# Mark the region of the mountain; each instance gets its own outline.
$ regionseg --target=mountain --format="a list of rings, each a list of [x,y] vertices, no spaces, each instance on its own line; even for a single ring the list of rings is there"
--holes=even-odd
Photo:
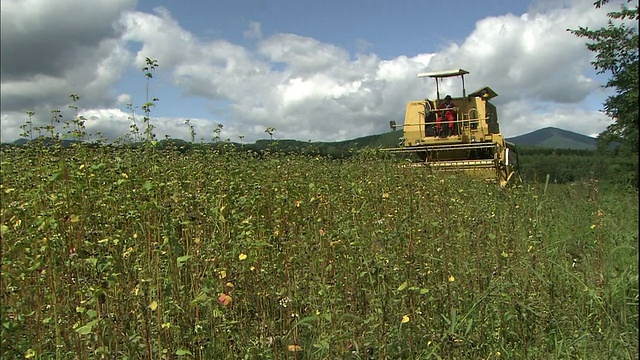
[[[313,142],[283,139],[284,140],[259,140],[252,144],[233,144],[237,147],[258,151],[272,148],[288,152],[305,151],[310,153],[335,154],[344,154],[353,149],[372,148],[387,148],[401,146],[400,139],[403,135],[402,130],[397,130],[380,134],[367,136],[338,142]],[[562,149],[593,150],[597,149],[597,139],[588,136],[565,130],[552,127],[547,127],[533,132],[505,139],[520,147],[528,147]],[[171,139],[177,147],[190,147],[191,144],[179,139]],[[20,139],[12,143],[13,146],[22,146],[29,142],[25,139]],[[69,146],[74,140],[63,140],[63,146]],[[159,145],[163,145],[167,140],[162,140]]]
[[[279,150],[294,152],[300,150],[319,151],[324,154],[348,153],[351,149],[376,148],[382,148],[397,147],[401,144],[400,139],[403,135],[402,130],[398,130],[380,134],[367,136],[354,139],[335,142],[307,142],[303,141],[286,139],[282,140],[259,140],[252,144],[248,144],[244,146],[258,151],[273,147]]]
[[[57,141],[64,147],[70,147],[72,144],[80,142],[80,140],[70,139],[61,139],[53,140],[49,137],[43,136],[38,137],[38,138],[31,140],[24,138],[20,138],[10,143],[2,143],[2,146],[23,146],[27,145],[31,143],[37,143],[47,145],[47,146],[52,145]]]
[[[594,150],[597,148],[597,140],[591,137],[566,130],[552,127],[548,127],[522,135],[506,139],[519,147],[531,147],[559,149]],[[361,148],[395,147],[399,146],[399,140],[402,136],[402,130],[397,130],[381,134],[368,136],[340,142],[326,143],[313,143],[315,144],[330,145],[340,149]]]
[[[349,152],[351,149],[374,148],[387,148],[400,146],[400,139],[403,135],[402,130],[397,130],[380,134],[367,136],[354,139],[337,142],[306,142],[294,140],[259,140],[254,144],[248,146],[254,150],[263,150],[274,146],[278,149],[283,151],[294,152],[297,150],[319,151],[323,154],[340,154]],[[548,127],[522,135],[505,139],[520,147],[528,147],[554,149],[596,150],[597,146],[597,140],[591,137],[562,129],[552,127]]]
[[[531,147],[565,149],[594,150],[597,148],[597,140],[591,137],[562,129],[552,127],[548,127],[522,135],[506,139],[520,147],[524,146]]]

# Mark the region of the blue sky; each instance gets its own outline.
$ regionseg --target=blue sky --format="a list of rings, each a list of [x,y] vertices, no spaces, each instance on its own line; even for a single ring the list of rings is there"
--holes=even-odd
[[[3,0],[1,13],[2,99],[2,141],[17,140],[28,110],[35,111],[35,125],[48,124],[51,109],[62,109],[66,120],[73,116],[68,110],[69,92],[81,95],[78,105],[90,132],[100,132],[111,140],[124,136],[132,123],[125,104],[137,106],[135,116],[139,122],[147,84],[141,70],[145,56],[158,60],[159,66],[150,83],[150,96],[160,98],[151,114],[157,137],[190,138],[184,119],[190,119],[199,139],[209,141],[218,123],[224,125],[222,136],[236,142],[241,135],[247,142],[268,137],[263,130],[272,126],[277,129],[274,137],[318,141],[336,141],[385,132],[391,119],[401,123],[406,101],[435,96],[433,82],[415,77],[418,72],[464,68],[472,73],[465,78],[468,92],[489,85],[500,95],[496,98],[502,131],[508,138],[551,125],[591,136],[602,131],[612,122],[599,111],[608,93],[601,88],[607,77],[596,76],[589,62],[593,59],[584,42],[565,30],[581,26],[598,27],[606,25],[606,11],[616,9],[625,1],[611,1],[605,9],[596,10],[589,0],[475,1],[430,2],[420,1],[250,1],[98,0],[90,2],[79,0]]]

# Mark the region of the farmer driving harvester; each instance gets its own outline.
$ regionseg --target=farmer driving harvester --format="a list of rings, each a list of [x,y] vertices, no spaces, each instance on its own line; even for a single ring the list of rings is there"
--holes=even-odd
[[[443,102],[438,106],[438,110],[442,110],[437,118],[436,123],[436,137],[441,133],[441,122],[443,118],[448,122],[448,130],[449,130],[448,134],[442,134],[446,136],[453,133],[454,124],[455,118],[455,112],[454,108],[457,106],[452,102],[452,98],[450,95],[446,95]]]

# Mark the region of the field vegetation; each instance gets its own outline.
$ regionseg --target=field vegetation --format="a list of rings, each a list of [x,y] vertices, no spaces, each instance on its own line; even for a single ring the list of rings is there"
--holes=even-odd
[[[558,185],[524,182],[502,190],[494,184],[455,175],[443,176],[422,169],[398,167],[398,160],[365,151],[344,159],[297,154],[238,151],[230,147],[159,150],[150,142],[138,148],[83,144],[38,146],[37,142],[21,147],[2,148],[2,251],[0,353],[1,358],[66,359],[165,359],[182,358],[211,359],[459,359],[638,358],[638,190],[594,181]]]
[[[401,167],[398,160],[364,150],[341,158],[313,154],[322,148],[311,145],[308,152],[281,153],[271,140],[259,152],[220,143],[221,124],[214,131],[213,146],[195,146],[195,132],[188,119],[192,143],[186,147],[169,142],[162,149],[156,141],[151,111],[159,100],[149,95],[149,84],[159,63],[145,58],[146,98],[139,128],[132,103],[131,132],[122,144],[86,143],[85,119],[78,114],[78,94],[70,94],[75,118],[62,126],[72,141],[56,134],[62,111],[52,110],[49,125],[33,127],[31,110],[23,132],[27,145],[1,147],[2,205],[0,220],[2,238],[0,356],[5,359],[464,359],[638,359],[638,343],[637,30],[609,23],[607,28],[571,30],[576,35],[594,41],[586,46],[596,53],[595,70],[612,73],[607,86],[617,93],[605,102],[605,113],[616,121],[600,136],[604,144],[621,143],[615,162],[616,173],[603,164],[565,156],[566,167],[550,166],[563,158],[554,153],[551,159],[532,153],[524,181],[507,188],[462,176],[433,174],[425,168]],[[611,19],[638,19],[637,7],[608,14]],[[327,155],[353,147],[335,143],[324,150]],[[615,175],[614,181],[597,181],[595,174]],[[273,140],[275,127],[265,130]],[[596,8],[609,1],[595,1]],[[44,132],[48,139],[33,137]]]

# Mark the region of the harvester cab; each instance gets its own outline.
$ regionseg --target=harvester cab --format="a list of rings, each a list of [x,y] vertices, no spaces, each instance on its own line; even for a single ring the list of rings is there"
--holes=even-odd
[[[500,132],[496,107],[489,101],[498,95],[489,87],[484,87],[467,95],[464,82],[464,76],[470,73],[465,70],[457,69],[448,71],[427,73],[419,73],[418,78],[427,77],[435,79],[436,87],[436,100],[427,99],[408,102],[403,127],[403,143],[401,148],[389,149],[395,152],[407,152],[417,154],[420,163],[428,166],[435,170],[452,171],[462,171],[480,177],[496,179],[503,187],[513,178],[518,168],[516,150],[514,145],[504,140]],[[440,88],[443,78],[460,77],[462,84],[462,96],[449,96],[441,97]],[[398,127],[393,120],[390,127],[394,130]]]

